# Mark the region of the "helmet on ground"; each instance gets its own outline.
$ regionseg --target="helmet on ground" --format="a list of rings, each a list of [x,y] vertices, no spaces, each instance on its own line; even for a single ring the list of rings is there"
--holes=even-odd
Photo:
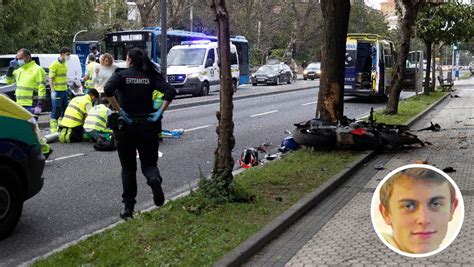
[[[240,166],[247,169],[252,167],[258,165],[258,152],[256,149],[252,148],[246,148],[242,153],[240,158],[239,161]]]

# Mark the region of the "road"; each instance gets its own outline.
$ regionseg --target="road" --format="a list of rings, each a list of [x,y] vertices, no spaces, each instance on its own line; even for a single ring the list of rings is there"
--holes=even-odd
[[[0,265],[17,265],[99,229],[118,221],[118,214],[121,209],[121,189],[120,166],[116,152],[96,152],[90,143],[68,144],[52,143],[53,155],[48,161],[43,175],[46,179],[43,190],[36,196],[25,202],[22,218],[12,236],[0,243]],[[181,108],[173,108],[165,113],[163,123],[166,129],[184,128],[186,133],[179,139],[165,139],[160,146],[160,150],[163,154],[159,161],[159,167],[164,178],[163,187],[167,198],[173,197],[195,185],[198,177],[210,175],[213,162],[213,155],[217,142],[215,130],[217,122],[215,114],[219,107],[218,102]],[[313,81],[298,81],[297,85],[290,85],[275,87],[282,92],[276,94],[250,97],[234,101],[234,116],[236,145],[232,156],[237,160],[243,148],[256,146],[266,143],[272,144],[271,149],[276,150],[281,142],[286,137],[285,130],[291,130],[294,123],[309,119],[314,116],[318,90],[316,86],[310,89],[288,92],[284,92],[283,88],[292,89],[308,85],[318,85]],[[356,98],[347,98],[345,105],[345,114],[349,117],[357,117],[367,114],[371,107],[383,106],[383,103],[365,103]],[[153,206],[151,189],[147,186],[143,175],[138,171],[137,179],[138,183],[137,210],[145,209]],[[255,88],[244,85],[238,94],[265,92],[276,89],[272,86]],[[205,98],[183,98],[176,101],[175,105],[203,100]],[[208,99],[216,98],[215,94]],[[404,97],[411,93],[403,93]]]

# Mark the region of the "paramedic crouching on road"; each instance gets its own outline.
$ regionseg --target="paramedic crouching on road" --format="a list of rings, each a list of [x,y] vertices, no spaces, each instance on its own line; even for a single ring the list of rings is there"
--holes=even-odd
[[[165,81],[149,58],[138,47],[128,51],[127,60],[128,69],[117,69],[105,85],[104,91],[111,104],[120,116],[117,128],[113,127],[119,156],[122,167],[122,177],[124,210],[119,216],[125,220],[133,217],[134,206],[136,202],[137,189],[136,172],[137,167],[136,158],[136,153],[138,149],[142,172],[147,180],[147,184],[152,188],[154,203],[158,206],[164,205],[164,195],[161,187],[162,179],[157,166],[159,141],[158,137],[161,130],[161,119],[164,112],[176,94],[175,89]],[[160,109],[154,111],[153,106],[152,95],[155,88],[164,93],[164,101]],[[114,93],[117,93],[117,100]]]

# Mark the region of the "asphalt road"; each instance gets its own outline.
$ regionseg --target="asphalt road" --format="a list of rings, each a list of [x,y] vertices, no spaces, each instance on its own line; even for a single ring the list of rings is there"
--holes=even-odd
[[[25,203],[22,217],[12,236],[0,243],[0,265],[17,265],[43,254],[92,232],[118,221],[118,214],[121,209],[121,189],[120,166],[116,152],[96,152],[90,143],[69,144],[53,143],[52,147],[54,151],[53,155],[48,161],[43,175],[46,179],[43,189],[40,193]],[[193,187],[199,177],[210,175],[213,163],[213,153],[217,144],[217,136],[215,132],[217,121],[215,114],[219,107],[218,103],[171,109],[165,112],[163,124],[165,129],[184,128],[185,132],[180,139],[165,139],[160,146],[160,150],[163,154],[159,161],[159,166],[164,179],[163,186],[167,199]],[[292,130],[293,124],[314,117],[318,88],[309,89],[262,96],[256,96],[234,101],[234,116],[236,145],[233,152],[234,159],[238,159],[241,151],[246,147],[258,146],[264,143],[272,144],[269,149],[275,151],[286,136],[285,130]],[[345,114],[349,117],[357,117],[367,114],[371,107],[383,106],[383,103],[367,103],[357,98],[347,98],[345,104]],[[138,183],[137,209],[145,209],[153,206],[151,189],[146,185],[145,179],[139,169],[137,177]],[[299,81],[295,84],[277,87],[277,90],[319,84],[314,81]],[[243,86],[238,94],[250,92],[273,90],[271,86],[254,88],[250,86]],[[180,102],[190,102],[203,100],[199,98],[181,98]]]

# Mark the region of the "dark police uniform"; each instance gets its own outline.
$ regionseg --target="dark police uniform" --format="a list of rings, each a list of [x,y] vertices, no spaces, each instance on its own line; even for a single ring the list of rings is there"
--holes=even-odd
[[[140,157],[142,172],[147,180],[147,182],[150,187],[157,178],[161,184],[162,179],[157,166],[159,142],[158,138],[161,131],[161,118],[156,122],[147,122],[148,114],[156,111],[153,107],[152,95],[154,90],[158,90],[164,93],[164,100],[172,101],[176,93],[174,87],[167,83],[161,75],[156,77],[150,78],[143,72],[142,68],[136,67],[131,67],[126,69],[118,69],[109,79],[104,88],[105,95],[108,97],[116,96],[121,107],[131,118],[133,121],[132,125],[125,124],[119,129],[114,130],[114,135],[116,139],[118,152],[122,168],[123,200],[124,205],[133,207],[137,193],[136,170],[137,170],[136,155],[137,149]]]

